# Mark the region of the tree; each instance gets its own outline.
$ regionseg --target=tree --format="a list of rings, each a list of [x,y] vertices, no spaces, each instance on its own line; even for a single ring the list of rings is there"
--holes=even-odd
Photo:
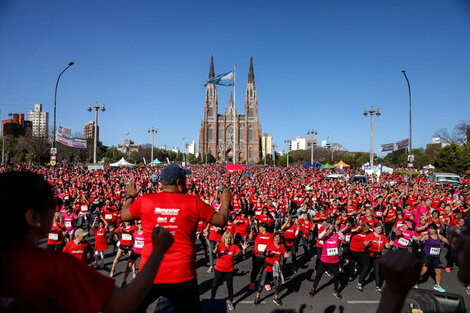
[[[463,120],[454,126],[453,132],[451,133],[445,128],[441,128],[434,132],[434,136],[440,138],[442,142],[447,143],[456,142],[461,145],[463,145],[470,142],[470,124],[466,121]]]
[[[467,169],[470,168],[470,143],[468,143],[463,147],[459,146],[456,142],[452,142],[452,143],[440,149],[436,154],[434,158],[434,164],[436,167],[436,171],[448,172],[455,173],[460,175],[464,174]]]

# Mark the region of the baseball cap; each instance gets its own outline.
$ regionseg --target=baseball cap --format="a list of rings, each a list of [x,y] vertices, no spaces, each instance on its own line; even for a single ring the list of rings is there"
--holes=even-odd
[[[192,171],[188,169],[184,169],[180,166],[176,164],[171,164],[169,165],[163,169],[160,175],[160,179],[168,184],[175,184],[177,180],[178,179],[186,175],[190,175]]]
[[[89,233],[85,231],[82,229],[78,229],[75,231],[75,235],[77,236],[81,236],[86,237],[88,234]]]

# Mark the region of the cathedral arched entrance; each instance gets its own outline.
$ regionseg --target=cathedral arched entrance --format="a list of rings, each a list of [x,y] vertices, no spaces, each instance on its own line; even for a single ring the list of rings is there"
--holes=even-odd
[[[228,163],[232,163],[233,161],[233,151],[232,149],[228,149],[226,152],[225,157],[225,161]]]

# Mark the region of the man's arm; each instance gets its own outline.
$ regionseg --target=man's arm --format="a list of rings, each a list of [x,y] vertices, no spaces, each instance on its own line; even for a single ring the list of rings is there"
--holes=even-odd
[[[223,190],[222,197],[222,201],[221,206],[219,210],[219,212],[214,213],[209,223],[215,226],[222,227],[226,225],[228,218],[228,214],[229,206],[231,199],[231,193],[227,188]]]
[[[124,200],[124,202],[123,207],[121,211],[121,219],[124,221],[130,221],[134,219],[129,210],[129,208],[132,203],[139,193],[140,189],[137,189],[135,182],[132,178],[127,187],[127,194],[131,197],[129,198]]]

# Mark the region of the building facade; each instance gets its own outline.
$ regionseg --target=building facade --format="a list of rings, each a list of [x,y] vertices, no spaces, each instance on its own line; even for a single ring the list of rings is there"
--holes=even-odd
[[[27,117],[28,120],[32,122],[32,136],[37,137],[47,137],[48,135],[48,112],[43,112],[42,109],[42,104],[35,104],[34,106],[34,110],[28,110]]]
[[[267,155],[270,155],[272,157],[273,152],[272,151],[272,136],[270,136],[266,133],[264,134],[263,134],[261,142],[262,150],[262,156],[263,160]]]
[[[313,137],[306,137],[304,138],[296,135],[296,139],[290,142],[289,151],[302,150],[310,150],[312,146],[316,148],[317,142],[317,138]]]
[[[23,136],[27,135],[31,136],[32,124],[31,122],[24,119],[24,113],[13,113],[15,114],[10,114],[11,118],[6,120],[1,121],[1,137],[8,136]]]
[[[205,92],[205,99],[203,119],[200,130],[199,143],[199,152],[203,156],[208,153],[212,155],[218,162],[255,163],[259,161],[261,157],[261,125],[259,120],[257,92],[255,83],[252,58],[251,57],[247,84],[245,92],[244,111],[245,114],[239,114],[235,107],[232,94],[231,93],[228,105],[223,114],[218,114],[218,101],[216,84],[207,84]],[[211,56],[211,61],[209,74],[209,78],[213,78],[215,75],[213,59]]]
[[[89,121],[83,128],[83,138],[85,139],[90,138],[94,138],[95,124],[95,122],[93,121]],[[97,140],[99,140],[99,124],[97,127]]]

